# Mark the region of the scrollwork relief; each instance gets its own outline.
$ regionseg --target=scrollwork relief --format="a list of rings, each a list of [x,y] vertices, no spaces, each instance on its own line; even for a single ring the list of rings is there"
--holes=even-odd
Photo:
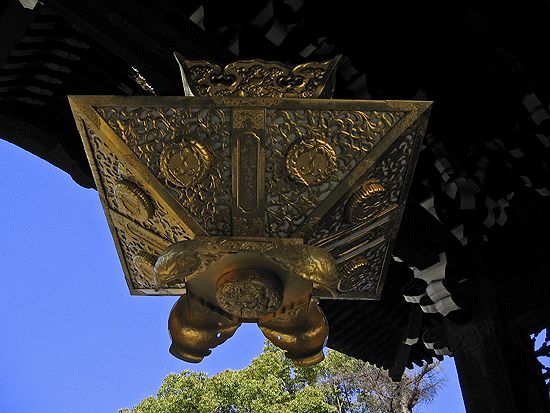
[[[411,159],[411,154],[413,149],[414,139],[416,132],[416,127],[412,127],[403,134],[403,139],[399,141],[391,148],[389,153],[383,157],[373,170],[373,175],[380,179],[380,183],[384,186],[387,196],[383,201],[394,203],[399,202],[404,185]]]
[[[267,224],[266,231],[273,236],[288,236],[310,215],[314,208],[322,202],[372,149],[389,130],[404,116],[404,112],[348,111],[327,110],[323,111],[307,110],[284,110],[268,110],[266,118],[266,166]],[[333,148],[335,155],[335,166],[322,182],[306,185],[290,178],[286,166],[289,150],[295,142],[312,140],[321,139]]]
[[[120,212],[126,215],[131,219],[136,218],[128,215],[128,211],[126,207],[120,203],[115,194],[115,188],[123,181],[131,182],[134,178],[129,174],[127,169],[123,167],[124,163],[120,160],[116,154],[104,141],[97,137],[91,129],[87,129],[88,140],[98,170],[101,171],[101,184],[106,197],[105,201],[109,208]],[[172,242],[191,238],[189,234],[176,222],[172,219],[168,213],[156,200],[149,198],[150,204],[146,204],[146,211],[153,211],[152,216],[141,223],[145,228]]]
[[[181,60],[194,93],[199,96],[210,96],[267,97],[283,97],[314,98],[331,94],[333,85],[331,80],[338,58],[323,62],[306,63],[291,67],[275,62],[268,62],[260,60],[240,61],[229,64],[224,67],[203,60],[199,61]]]
[[[215,108],[169,108],[98,107],[96,109],[111,127],[148,168],[166,187],[195,220],[211,235],[226,235],[231,233],[231,163],[230,122],[229,111]],[[190,166],[182,164],[180,174],[167,170],[166,164],[173,160],[181,159],[194,163]],[[185,165],[194,171],[181,170]],[[178,149],[169,153],[166,148]]]
[[[340,267],[340,280],[338,286],[339,291],[346,292],[358,292],[375,294],[380,280],[381,272],[386,254],[388,245],[387,243],[382,243],[369,249],[359,257],[352,258]]]

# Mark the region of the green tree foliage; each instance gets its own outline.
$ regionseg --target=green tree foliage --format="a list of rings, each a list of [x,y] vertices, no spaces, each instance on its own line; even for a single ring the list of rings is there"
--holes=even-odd
[[[431,401],[444,381],[442,374],[436,363],[405,373],[400,383],[393,383],[386,372],[338,352],[329,350],[325,360],[316,366],[307,368],[297,368],[284,356],[284,352],[266,341],[263,353],[254,359],[249,366],[241,370],[227,370],[210,377],[204,373],[197,373],[186,370],[178,374],[171,373],[164,380],[156,397],[148,397],[132,409],[120,409],[119,413],[271,413],[409,413],[419,403]]]

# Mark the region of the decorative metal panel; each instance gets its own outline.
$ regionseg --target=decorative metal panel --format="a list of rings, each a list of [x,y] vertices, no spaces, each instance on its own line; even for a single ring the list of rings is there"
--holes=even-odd
[[[222,237],[291,238],[331,252],[338,269],[337,287],[332,293],[324,289],[313,289],[313,295],[324,298],[375,299],[380,297],[388,261],[397,232],[420,144],[426,125],[430,103],[406,101],[352,101],[325,99],[230,97],[112,97],[72,96],[70,100],[131,293],[151,295],[180,295],[185,292],[185,282],[161,286],[154,284],[152,268],[162,250],[178,241],[199,237]]]

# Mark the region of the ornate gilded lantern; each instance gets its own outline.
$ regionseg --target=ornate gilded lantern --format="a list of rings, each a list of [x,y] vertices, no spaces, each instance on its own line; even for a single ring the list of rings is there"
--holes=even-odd
[[[181,296],[170,313],[171,354],[186,361],[199,362],[215,347],[233,335],[242,322],[256,322],[266,337],[282,349],[298,365],[309,365],[320,361],[328,333],[327,320],[317,303],[319,299],[379,299],[429,111],[430,102],[331,100],[337,60],[299,65],[294,67],[259,60],[238,62],[222,67],[203,61],[180,60],[186,97],[130,97],[74,96],[69,97],[131,294]]]

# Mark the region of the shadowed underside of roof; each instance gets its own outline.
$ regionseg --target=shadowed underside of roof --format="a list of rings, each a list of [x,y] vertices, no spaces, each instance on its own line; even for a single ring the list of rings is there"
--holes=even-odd
[[[448,259],[446,278],[483,277],[516,287],[529,279],[529,292],[545,297],[541,281],[548,272],[545,247],[538,240],[550,233],[549,205],[550,199],[550,82],[545,70],[546,20],[550,7],[544,0],[532,0],[518,5],[470,1],[406,3],[396,1],[320,3],[300,0],[263,0],[242,8],[229,1],[89,1],[50,0],[30,11],[12,0],[0,8],[0,50],[0,136],[62,168],[79,184],[90,188],[94,184],[66,98],[67,94],[122,95],[179,95],[183,93],[177,66],[171,54],[175,50],[190,58],[203,58],[221,62],[253,58],[295,63],[327,59],[339,54],[346,56],[338,74],[335,97],[351,99],[426,99],[435,102],[394,254],[405,263],[391,264],[382,301],[323,301],[322,305],[331,326],[329,346],[391,370],[400,354],[406,354],[404,365],[430,360],[436,354],[418,342],[403,353],[403,341],[409,337],[415,305],[405,302],[400,290],[414,278],[409,266],[422,270],[436,263],[443,251]],[[518,299],[514,306],[506,305],[514,291],[501,288],[502,317],[513,318],[539,308],[542,300]],[[424,315],[422,330],[439,323],[443,317],[438,314]]]

